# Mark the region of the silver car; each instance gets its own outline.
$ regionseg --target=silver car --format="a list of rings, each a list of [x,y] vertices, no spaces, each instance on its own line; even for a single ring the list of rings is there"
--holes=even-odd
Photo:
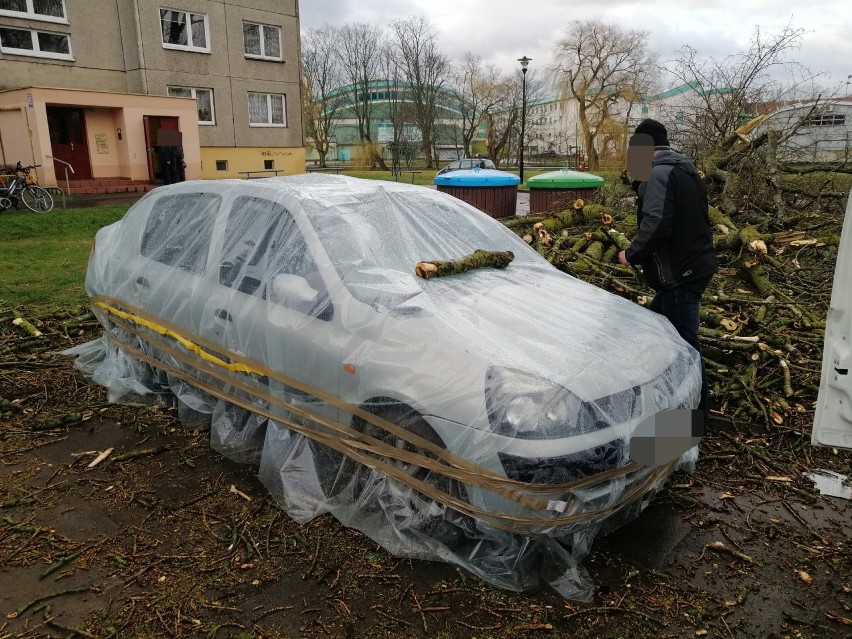
[[[155,189],[132,207],[122,220],[97,232],[86,280],[87,290],[107,331],[99,379],[135,392],[167,387],[176,394],[185,413],[212,416],[212,445],[242,461],[260,461],[262,480],[300,522],[326,511],[365,532],[393,551],[459,563],[497,584],[523,588],[501,558],[499,570],[491,559],[518,553],[517,534],[563,538],[640,504],[662,484],[673,465],[655,468],[630,463],[630,439],[637,426],[661,411],[697,406],[700,388],[700,359],[663,317],[557,270],[502,224],[461,201],[428,188],[334,176],[309,175],[248,181],[189,182]],[[419,261],[457,259],[479,249],[514,252],[514,259],[506,269],[481,268],[448,277],[421,279],[414,272]],[[486,537],[493,547],[487,554],[481,546]]]
[[[462,170],[483,169],[496,169],[496,166],[493,161],[487,158],[465,158],[453,162],[441,168],[437,173],[437,175],[441,175],[450,172]]]

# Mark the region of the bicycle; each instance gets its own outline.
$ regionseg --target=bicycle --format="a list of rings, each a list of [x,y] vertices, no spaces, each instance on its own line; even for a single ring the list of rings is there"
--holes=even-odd
[[[53,198],[45,189],[31,182],[29,175],[31,170],[42,165],[23,166],[18,161],[14,170],[14,178],[8,186],[0,189],[0,213],[14,206],[17,210],[19,201],[23,203],[28,209],[34,212],[50,212],[54,206]]]

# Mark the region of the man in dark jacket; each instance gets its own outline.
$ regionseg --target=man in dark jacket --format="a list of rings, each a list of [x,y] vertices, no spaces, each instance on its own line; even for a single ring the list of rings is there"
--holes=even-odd
[[[619,260],[626,265],[642,265],[645,277],[656,293],[649,308],[667,317],[684,340],[701,353],[698,335],[700,300],[718,267],[713,248],[712,232],[709,220],[706,188],[691,159],[670,149],[666,128],[656,120],[646,119],[638,125],[628,150],[628,168],[633,178],[638,180],[638,234],[627,249],[619,254]],[[700,409],[707,415],[707,383],[702,361],[702,388]]]

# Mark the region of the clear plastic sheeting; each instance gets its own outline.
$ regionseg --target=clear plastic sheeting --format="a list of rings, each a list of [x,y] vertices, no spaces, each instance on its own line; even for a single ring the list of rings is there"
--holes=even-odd
[[[154,190],[133,206],[124,219],[98,232],[85,283],[94,309],[106,329],[103,338],[69,350],[86,376],[110,388],[111,402],[147,394],[173,393],[185,423],[210,426],[212,447],[236,461],[259,464],[259,477],[291,517],[304,523],[325,512],[362,531],[395,555],[455,563],[501,588],[524,591],[548,582],[567,598],[588,599],[593,588],[578,563],[602,528],[610,529],[637,516],[677,464],[646,468],[630,461],[629,438],[638,424],[660,411],[698,406],[701,367],[697,355],[663,317],[558,271],[500,223],[459,200],[427,188],[333,176],[311,175],[248,181],[189,182]],[[419,261],[458,259],[479,249],[514,252],[514,261],[505,269],[484,268],[426,281],[414,275]],[[693,448],[679,462],[695,463]]]

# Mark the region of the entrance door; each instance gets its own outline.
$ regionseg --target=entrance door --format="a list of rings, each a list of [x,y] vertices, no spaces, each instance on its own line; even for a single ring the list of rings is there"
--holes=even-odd
[[[158,143],[158,137],[160,129],[164,129],[179,130],[179,120],[177,117],[165,116],[143,116],[148,167],[149,171],[149,180],[163,179],[163,173],[161,169],[158,156],[155,150]]]
[[[812,436],[812,444],[852,449],[852,288],[848,287],[852,272],[852,198],[850,198],[847,207],[836,264],[831,300],[826,325],[821,378]]]
[[[84,112],[82,108],[76,108],[48,106],[46,110],[53,157],[71,164],[74,170],[73,176],[69,170],[69,176],[75,179],[91,179],[92,175],[86,133]],[[59,162],[54,162],[54,168],[58,180],[65,175],[66,166]]]

